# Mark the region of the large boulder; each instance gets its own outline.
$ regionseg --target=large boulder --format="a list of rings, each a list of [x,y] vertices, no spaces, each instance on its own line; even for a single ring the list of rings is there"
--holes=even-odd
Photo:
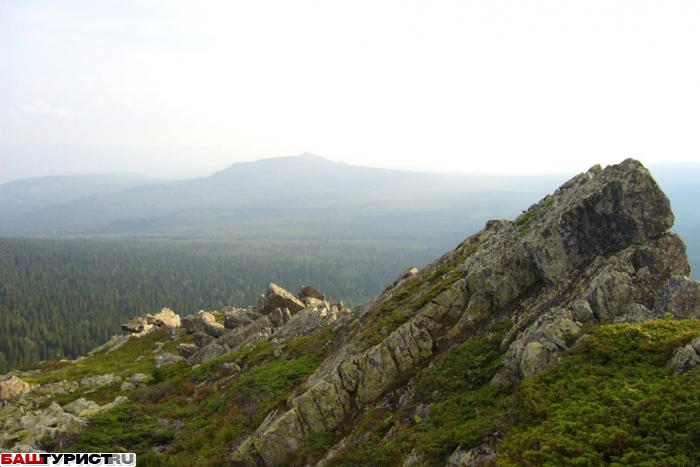
[[[305,308],[304,302],[302,302],[288,291],[272,283],[268,287],[266,293],[262,295],[258,304],[257,311],[262,314],[266,315],[272,313],[276,308],[283,309],[287,308],[292,315]]]
[[[181,324],[181,320],[179,315],[175,313],[169,308],[163,308],[160,312],[154,315],[147,315],[147,321],[152,324],[159,326],[163,326],[169,328],[178,328]]]
[[[318,300],[325,301],[326,297],[323,292],[311,286],[302,285],[302,286],[298,295],[300,300],[304,300],[306,298],[313,298]]]
[[[31,386],[19,378],[15,376],[11,376],[10,378],[4,381],[0,382],[0,401],[4,401],[9,400],[19,395],[27,392],[31,390]]]
[[[245,309],[232,309],[225,313],[224,327],[227,329],[237,329],[248,325],[261,318],[263,315],[253,310]]]
[[[131,333],[135,335],[140,336],[144,335],[151,331],[154,327],[154,324],[148,322],[147,317],[136,317],[125,323],[121,325],[122,329]]]

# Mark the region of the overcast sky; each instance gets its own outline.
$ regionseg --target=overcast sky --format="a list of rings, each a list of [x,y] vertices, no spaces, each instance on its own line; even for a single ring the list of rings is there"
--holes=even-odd
[[[73,173],[130,171],[167,176],[203,175],[240,161],[310,152],[335,160],[360,165],[413,168],[446,172],[579,172],[598,162],[608,164],[633,156],[645,162],[700,160],[700,1],[665,2],[417,1],[122,1],[0,0],[0,182],[23,177]]]

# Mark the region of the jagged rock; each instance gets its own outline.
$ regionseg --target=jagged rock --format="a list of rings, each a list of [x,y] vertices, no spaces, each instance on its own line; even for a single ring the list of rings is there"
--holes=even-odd
[[[122,329],[123,329],[137,336],[142,336],[154,329],[154,325],[148,322],[147,318],[143,317],[135,317],[128,322],[121,325]]]
[[[156,342],[154,345],[154,352],[161,352],[161,351],[165,344],[162,342]]]
[[[513,221],[489,221],[484,229],[420,272],[408,271],[391,284],[358,318],[362,324],[370,321],[381,305],[411,285],[417,298],[431,286],[420,281],[433,280],[443,264],[458,262],[454,283],[411,315],[406,322],[392,332],[387,332],[381,342],[367,349],[360,338],[354,339],[326,359],[306,383],[308,390],[288,400],[289,411],[273,411],[255,433],[233,452],[234,461],[267,466],[279,466],[307,434],[335,429],[351,414],[377,401],[401,376],[432,357],[435,349],[458,343],[495,317],[508,317],[516,323],[502,344],[507,349],[502,370],[494,381],[505,382],[532,375],[558,359],[560,354],[580,337],[582,322],[612,321],[626,315],[636,319],[644,309],[653,308],[657,292],[672,275],[686,275],[690,272],[682,240],[667,231],[674,222],[669,201],[641,163],[630,159],[602,170],[599,165],[573,178]],[[496,451],[489,447],[490,452],[472,451],[460,455],[459,463],[486,460]],[[274,333],[279,339],[295,318]]]
[[[271,327],[276,328],[280,328],[290,321],[292,317],[290,310],[287,308],[282,309],[278,308],[272,312],[267,315],[267,317],[270,323]]]
[[[224,326],[227,329],[237,329],[248,325],[252,323],[263,316],[265,316],[252,310],[244,309],[233,309],[229,312],[226,312]]]
[[[349,314],[348,310],[340,310],[336,307],[327,308],[325,302],[321,307],[315,306],[309,307],[291,317],[282,328],[275,332],[276,338],[294,338],[311,334],[335,322],[340,318]]]
[[[161,366],[177,363],[181,361],[185,361],[185,358],[168,352],[166,352],[160,355],[155,358],[156,366],[158,368],[163,367]]]
[[[218,357],[222,355],[225,351],[224,347],[223,347],[215,342],[213,342],[208,345],[200,349],[188,359],[190,364],[199,364],[204,363]]]
[[[11,399],[29,391],[32,388],[29,384],[23,381],[19,378],[15,376],[11,376],[10,378],[0,382],[0,401],[5,401]]]
[[[682,319],[700,317],[700,282],[695,281],[683,276],[675,276],[670,278],[661,291],[652,312],[653,316],[659,318],[668,313],[675,318]]]
[[[146,320],[151,324],[159,326],[163,326],[169,328],[178,328],[181,324],[181,320],[179,315],[175,313],[169,308],[163,308],[160,312],[154,315],[147,315]]]
[[[186,330],[188,334],[192,334],[198,332],[206,332],[206,324],[215,324],[216,320],[213,314],[202,310],[200,310],[196,315],[192,315],[185,317],[181,319],[181,326]]]
[[[321,301],[325,301],[326,297],[324,293],[317,289],[311,286],[302,285],[302,286],[298,295],[299,299],[303,301],[306,298],[313,298]]]
[[[109,385],[116,383],[121,383],[122,378],[113,374],[105,374],[103,375],[99,375],[88,377],[83,377],[80,382],[80,386],[87,386],[91,387],[96,388]]]
[[[284,289],[272,283],[268,287],[267,292],[261,296],[257,309],[259,313],[266,315],[272,312],[277,308],[282,309],[286,308],[293,314],[304,309],[304,305],[300,300]]]
[[[197,352],[198,348],[195,344],[182,343],[177,346],[177,349],[180,355],[185,358],[189,358]]]

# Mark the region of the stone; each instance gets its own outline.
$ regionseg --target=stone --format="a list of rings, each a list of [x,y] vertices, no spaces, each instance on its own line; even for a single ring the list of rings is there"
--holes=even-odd
[[[162,326],[168,328],[178,328],[181,324],[181,320],[179,315],[175,313],[169,308],[163,308],[160,312],[152,316],[148,315],[147,321],[157,326]]]
[[[178,344],[177,348],[178,352],[182,357],[187,358],[191,357],[193,355],[197,352],[198,348],[198,346],[194,344],[184,343],[180,343],[182,344]]]
[[[220,345],[215,342],[213,342],[208,345],[198,350],[195,354],[191,356],[188,360],[190,364],[198,364],[205,363],[216,358],[220,356],[224,353],[225,349]]]
[[[166,352],[161,355],[158,355],[155,359],[156,367],[159,368],[163,366],[172,364],[187,360],[183,356],[179,356],[168,352]]]
[[[317,289],[311,286],[302,285],[300,291],[298,295],[299,299],[303,301],[306,298],[313,298],[321,301],[325,301],[326,297],[324,293]]]
[[[11,377],[5,380],[0,382],[0,401],[6,401],[14,398],[26,392],[30,391],[31,387],[29,384],[23,381],[19,378],[15,376],[11,376]]]
[[[652,315],[657,318],[661,318],[667,313],[678,319],[696,318],[700,317],[700,282],[692,280],[684,276],[672,276],[663,287],[653,308]]]
[[[139,386],[140,385],[144,385],[146,384],[154,378],[150,375],[149,375],[142,373],[136,373],[129,377],[129,381],[135,385]]]
[[[188,334],[192,334],[198,332],[206,332],[205,329],[206,324],[215,324],[216,320],[213,314],[210,313],[203,310],[201,310],[195,315],[187,316],[181,319],[181,326],[186,330]]]
[[[227,329],[237,329],[249,325],[265,315],[263,315],[252,310],[242,309],[232,309],[231,311],[225,313],[224,327]]]
[[[134,335],[140,336],[144,335],[154,329],[154,325],[148,322],[148,320],[144,317],[135,317],[126,323],[121,325],[122,329],[126,330]]]
[[[266,315],[272,312],[277,308],[282,309],[286,308],[293,314],[304,309],[304,304],[300,300],[284,289],[274,284],[270,283],[265,294],[261,296],[257,309],[259,313]]]
[[[111,385],[117,383],[121,383],[121,377],[117,376],[113,374],[106,374],[102,375],[97,375],[89,377],[83,377],[80,382],[80,386],[87,386],[95,388]]]

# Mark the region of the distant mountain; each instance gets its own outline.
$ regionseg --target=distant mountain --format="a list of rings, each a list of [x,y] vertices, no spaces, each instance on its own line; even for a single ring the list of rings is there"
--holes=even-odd
[[[11,213],[32,212],[58,204],[90,196],[120,192],[138,186],[150,184],[161,183],[158,179],[138,174],[103,175],[77,175],[55,176],[23,179],[0,184],[0,213],[4,214]]]
[[[544,193],[556,187],[556,177],[488,177],[439,175],[353,166],[306,153],[299,156],[266,159],[254,162],[237,163],[208,177],[171,183],[136,186],[116,193],[95,193],[89,196],[66,198],[52,205],[36,209],[19,206],[0,227],[0,235],[40,235],[125,234],[205,237],[260,236],[283,239],[337,236],[360,239],[369,237],[411,241],[418,239],[441,242],[441,249],[458,241],[465,233],[479,229],[489,217],[513,217],[524,202],[534,202]]]
[[[523,208],[557,187],[562,176],[492,176],[444,175],[356,166],[332,161],[316,155],[305,153],[298,156],[273,158],[235,164],[208,177],[166,183],[136,175],[51,177],[16,181],[0,185],[0,236],[112,235],[188,239],[195,238],[216,239],[249,238],[279,240],[330,238],[354,241],[387,241],[423,247],[428,244],[437,251],[452,247],[466,234],[479,230],[488,219],[515,217]],[[650,170],[671,199],[676,218],[675,230],[687,240],[691,263],[700,266],[700,223],[697,219],[695,201],[700,198],[700,163],[671,163],[652,166]]]

